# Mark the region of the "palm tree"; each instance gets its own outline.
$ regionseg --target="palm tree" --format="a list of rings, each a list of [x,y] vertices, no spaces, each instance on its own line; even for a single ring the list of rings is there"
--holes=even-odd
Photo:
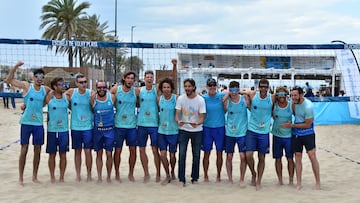
[[[42,14],[41,18],[42,22],[39,29],[47,28],[43,34],[42,37],[46,39],[57,40],[72,40],[76,35],[77,30],[87,30],[87,24],[81,23],[81,17],[86,15],[85,9],[90,8],[90,3],[86,2],[81,3],[76,7],[77,0],[52,0],[42,7]],[[62,53],[66,52],[68,55],[69,67],[73,67],[73,49],[71,45],[66,47],[56,47],[56,53],[58,52]]]
[[[87,29],[85,30],[79,30],[76,34],[76,39],[82,40],[93,41],[102,41],[106,40],[105,36],[106,32],[105,31],[108,27],[107,22],[101,24],[99,18],[99,16],[93,15],[91,16],[86,16],[81,18],[80,20],[82,23],[87,25]],[[79,56],[80,66],[84,67],[85,63],[88,63],[93,64],[94,62],[95,61],[100,59],[101,57],[97,56],[100,50],[99,48],[91,48],[91,47],[84,50],[80,47],[76,47],[75,51],[76,55],[78,52]],[[99,66],[101,66],[100,63],[99,61]]]

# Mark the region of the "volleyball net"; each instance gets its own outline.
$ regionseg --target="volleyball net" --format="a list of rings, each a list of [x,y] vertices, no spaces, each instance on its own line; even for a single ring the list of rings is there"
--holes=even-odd
[[[24,61],[23,73],[16,75],[19,79],[28,80],[32,78],[28,72],[35,68],[54,67],[96,69],[103,72],[95,77],[110,83],[120,81],[123,73],[128,70],[135,70],[141,79],[145,70],[159,70],[164,71],[174,69],[170,61],[177,58],[177,83],[190,76],[195,79],[199,91],[206,88],[206,78],[215,77],[221,85],[226,86],[230,80],[239,80],[242,87],[247,88],[255,87],[260,78],[268,78],[273,86],[284,85],[291,87],[295,85],[303,86],[307,80],[316,90],[329,90],[331,95],[337,95],[340,89],[344,90],[347,96],[360,96],[360,84],[359,65],[357,59],[360,54],[360,44],[348,44],[338,41],[328,44],[199,44],[177,43],[142,43],[90,41],[48,40],[0,39],[0,79],[4,78],[12,66],[20,60]],[[72,56],[70,65],[68,52],[71,48]],[[178,92],[182,92],[180,84]]]

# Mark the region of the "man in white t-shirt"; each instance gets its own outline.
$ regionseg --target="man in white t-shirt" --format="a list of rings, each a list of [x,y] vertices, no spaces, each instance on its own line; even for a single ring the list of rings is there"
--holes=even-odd
[[[191,183],[196,184],[199,178],[200,152],[202,142],[203,130],[203,123],[206,111],[206,108],[204,99],[196,93],[196,88],[195,81],[190,78],[184,80],[183,84],[186,93],[178,97],[176,104],[176,112],[175,119],[179,126],[179,159],[178,176],[180,183],[180,187],[184,187],[186,182],[185,179],[185,172],[186,154],[188,142],[191,138],[191,143],[193,159],[192,168],[191,179],[192,177]]]

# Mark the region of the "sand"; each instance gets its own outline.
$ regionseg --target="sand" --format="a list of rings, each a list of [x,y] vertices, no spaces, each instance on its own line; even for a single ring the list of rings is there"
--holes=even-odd
[[[86,182],[84,162],[82,168],[82,182],[75,182],[74,154],[72,150],[68,153],[68,163],[65,178],[65,183],[51,183],[47,163],[48,156],[45,152],[45,144],[42,149],[40,166],[38,176],[42,184],[36,184],[31,181],[32,169],[33,148],[30,144],[24,175],[24,186],[18,185],[18,159],[20,150],[19,137],[20,126],[19,122],[20,112],[18,104],[16,111],[0,108],[0,181],[0,202],[268,202],[335,202],[360,202],[360,125],[332,125],[316,126],[317,156],[320,164],[321,182],[321,190],[314,190],[314,178],[308,157],[304,153],[303,164],[303,188],[299,192],[295,187],[286,185],[278,186],[273,160],[270,154],[266,156],[266,166],[263,178],[261,191],[256,191],[254,186],[250,186],[250,170],[246,171],[246,188],[240,188],[238,184],[239,176],[239,155],[234,156],[233,174],[234,184],[228,184],[225,163],[222,170],[222,180],[219,184],[215,182],[216,172],[214,151],[211,155],[209,174],[211,182],[207,183],[202,181],[203,175],[201,163],[200,179],[198,185],[187,184],[185,188],[179,188],[177,180],[165,186],[155,182],[155,171],[150,147],[147,148],[151,180],[147,183],[143,183],[143,172],[138,154],[137,162],[135,168],[135,176],[136,182],[131,182],[127,180],[128,165],[127,161],[129,153],[127,148],[123,148],[121,167],[120,165],[122,184],[114,180],[110,184],[105,181],[98,185],[96,181]],[[191,158],[190,147],[189,147],[186,172],[187,180],[190,180]],[[96,179],[96,168],[94,160],[93,167],[93,178]],[[283,170],[284,180],[287,180],[287,171]],[[165,178],[163,169],[161,170],[163,180]],[[283,165],[286,170],[286,163],[283,158]],[[57,166],[56,171],[57,180],[59,171]],[[104,180],[106,171],[104,167],[103,172]]]

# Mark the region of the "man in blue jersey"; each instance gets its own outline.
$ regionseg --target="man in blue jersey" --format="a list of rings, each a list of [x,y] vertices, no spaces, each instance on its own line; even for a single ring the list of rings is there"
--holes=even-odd
[[[246,134],[248,126],[248,114],[247,112],[250,107],[250,103],[249,99],[247,95],[240,95],[239,82],[235,81],[231,81],[229,85],[229,95],[227,99],[224,103],[224,108],[227,113],[226,134],[224,142],[224,146],[226,154],[226,166],[228,177],[229,183],[233,184],[232,173],[233,165],[232,163],[235,145],[237,144],[240,157],[240,181],[239,183],[240,187],[245,187],[244,179],[246,170],[246,147],[245,142]]]
[[[114,144],[115,150],[114,155],[114,159],[115,177],[117,181],[121,182],[120,173],[119,166],[120,168],[121,154],[122,150],[124,141],[126,141],[127,146],[129,146],[129,168],[128,179],[133,182],[135,181],[134,174],[134,169],[136,161],[137,130],[136,129],[136,116],[135,114],[137,95],[136,89],[133,85],[135,78],[135,73],[131,71],[126,73],[125,73],[121,82],[121,85],[116,85],[111,88],[111,94],[115,95],[116,99],[116,103],[115,108],[116,108],[115,121],[115,139]]]
[[[283,151],[285,151],[285,156],[287,160],[287,165],[289,177],[289,185],[293,185],[294,170],[294,166],[292,144],[292,138],[291,128],[285,128],[280,125],[283,123],[292,122],[292,114],[291,103],[288,99],[288,90],[283,86],[279,86],[281,87],[276,88],[276,100],[273,107],[273,116],[274,122],[272,128],[273,139],[272,150],[273,157],[275,160],[275,167],[279,185],[283,185],[282,168],[282,161]]]
[[[112,154],[114,143],[114,111],[115,95],[110,94],[107,89],[108,89],[106,84],[103,80],[96,83],[96,94],[91,97],[91,105],[93,106],[94,114],[94,133],[93,137],[94,147],[94,151],[96,151],[96,162],[98,178],[97,182],[100,183],[102,182],[103,152],[105,149],[106,155],[107,183],[111,183],[111,175],[113,160]]]
[[[71,118],[70,127],[71,129],[72,147],[75,151],[74,156],[74,160],[76,172],[76,180],[81,182],[81,178],[82,150],[84,149],[85,156],[85,160],[87,171],[87,181],[92,181],[91,169],[92,171],[92,155],[91,150],[93,147],[93,134],[92,136],[93,128],[93,117],[92,108],[90,104],[90,98],[92,94],[95,94],[95,92],[87,88],[88,83],[86,77],[82,74],[78,73],[75,77],[75,82],[76,88],[71,88],[66,91],[66,95],[69,101],[70,99]]]
[[[204,99],[196,93],[196,86],[195,82],[192,78],[184,79],[183,85],[186,93],[178,97],[176,104],[176,109],[175,120],[177,121],[179,128],[179,160],[178,175],[179,179],[180,187],[184,187],[186,183],[185,174],[186,156],[187,148],[189,140],[191,140],[191,143],[193,160],[192,164],[191,181],[194,185],[198,182],[199,176],[200,154],[201,147],[203,134],[203,125],[204,119],[206,112],[206,108]]]
[[[261,181],[265,166],[265,156],[269,151],[270,144],[269,137],[270,128],[272,112],[272,107],[275,100],[275,96],[269,93],[269,81],[264,78],[259,81],[258,87],[259,91],[241,91],[250,96],[251,105],[250,110],[250,117],[248,125],[248,129],[246,137],[246,157],[247,163],[252,174],[252,184],[256,186],[256,190],[261,190]],[[253,156],[254,151],[258,151],[258,158],[257,173],[255,170],[255,162]]]
[[[146,71],[144,75],[145,85],[146,86],[140,87],[138,96],[140,107],[139,113],[137,117],[137,127],[138,133],[137,138],[140,154],[140,159],[143,167],[144,173],[144,181],[145,183],[149,181],[150,177],[148,166],[148,158],[146,152],[146,146],[148,138],[150,136],[151,145],[154,159],[154,163],[156,168],[156,182],[160,182],[160,157],[158,145],[158,130],[159,112],[157,100],[157,95],[156,88],[153,83],[154,81],[154,75],[153,71]]]
[[[42,69],[38,69],[34,70],[33,81],[35,81],[31,84],[25,81],[21,81],[14,79],[14,74],[17,69],[24,64],[22,61],[19,61],[10,71],[5,81],[6,82],[16,87],[23,89],[24,105],[25,103],[26,107],[20,121],[21,127],[21,150],[19,160],[19,184],[23,186],[23,179],[24,169],[26,161],[26,157],[28,150],[29,141],[31,134],[33,137],[32,142],[34,146],[33,173],[32,180],[35,184],[39,182],[37,177],[40,158],[41,147],[44,143],[43,111],[44,100],[46,95],[50,90],[50,88],[43,85],[45,74]]]
[[[51,81],[51,87],[53,91],[50,91],[45,98],[45,102],[48,106],[47,123],[47,142],[46,151],[49,155],[48,166],[49,166],[50,176],[51,183],[55,183],[55,177],[56,155],[58,151],[60,159],[59,165],[60,171],[59,181],[64,183],[64,178],[67,161],[66,154],[69,150],[69,144],[68,107],[69,103],[67,98],[65,94],[65,83],[63,78],[57,77]]]
[[[313,106],[312,102],[304,97],[304,93],[302,87],[294,87],[291,92],[292,103],[292,107],[295,117],[294,125],[290,122],[282,123],[282,126],[288,128],[292,128],[292,144],[293,150],[295,154],[295,167],[297,179],[297,189],[300,190],[302,186],[302,155],[303,147],[305,147],[306,151],[311,162],[312,168],[314,175],[316,183],[315,184],[315,189],[320,189],[320,173],[319,164],[316,155],[315,135],[314,126],[314,117]]]
[[[175,119],[175,110],[177,95],[173,93],[174,89],[174,84],[172,80],[168,78],[162,79],[159,84],[159,91],[161,92],[161,96],[158,98],[159,110],[160,108],[159,117],[159,122],[160,120],[158,131],[159,135],[158,142],[162,164],[164,169],[166,173],[166,178],[162,181],[162,185],[168,184],[171,180],[175,180],[175,171],[176,158],[175,154],[177,150],[178,130],[178,125]],[[170,154],[170,163],[167,157],[167,149]],[[171,167],[171,174],[170,176],[169,164]]]
[[[213,78],[208,78],[206,86],[207,84],[208,93],[203,96],[206,106],[206,112],[207,112],[204,123],[204,129],[203,143],[202,145],[204,153],[203,161],[204,177],[204,181],[207,182],[209,181],[208,173],[209,163],[209,159],[212,148],[213,143],[215,142],[217,159],[216,160],[217,173],[216,182],[221,181],[221,173],[222,165],[223,161],[222,154],[224,148],[225,128],[225,113],[223,104],[223,100],[225,93],[221,92],[217,92],[217,81]]]

